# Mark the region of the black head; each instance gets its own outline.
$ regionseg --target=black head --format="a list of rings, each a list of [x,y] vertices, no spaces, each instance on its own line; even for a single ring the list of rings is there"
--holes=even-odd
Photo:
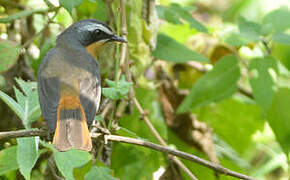
[[[119,36],[115,35],[112,31],[110,27],[109,27],[104,23],[103,22],[92,19],[85,19],[87,20],[82,20],[73,24],[64,31],[58,37],[59,41],[66,41],[66,40],[70,42],[76,41],[80,43],[84,46],[87,46],[95,42],[104,43],[104,44],[108,42],[122,42],[126,44],[127,40]]]

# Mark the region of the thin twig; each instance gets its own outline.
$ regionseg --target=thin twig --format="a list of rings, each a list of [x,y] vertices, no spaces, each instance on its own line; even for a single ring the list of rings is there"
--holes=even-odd
[[[23,49],[30,45],[34,40],[34,39],[44,32],[47,27],[48,27],[50,23],[52,23],[54,18],[55,18],[57,14],[59,9],[60,9],[60,7],[56,7],[58,8],[55,8],[55,14],[50,18],[49,19],[45,26],[37,33],[35,34],[22,45],[22,47]]]
[[[20,137],[24,137],[41,136],[45,136],[47,133],[47,131],[42,129],[33,129],[31,130],[22,130],[12,131],[4,132],[0,132],[0,140],[5,139],[16,138]]]
[[[53,7],[51,8],[41,9],[25,10],[8,16],[3,18],[0,18],[0,23],[9,23],[17,19],[24,17],[30,16],[34,14],[45,14],[49,12],[55,11],[58,7]]]
[[[150,130],[160,143],[162,146],[166,146],[167,148],[167,144],[166,143],[155,128],[154,127],[148,117],[145,113],[142,107],[136,98],[134,96],[133,101],[134,103],[140,113],[143,117],[144,120],[146,124],[149,128]],[[170,157],[182,170],[184,170],[191,179],[197,179],[192,173],[178,158]]]
[[[169,154],[180,157],[187,160],[192,161],[201,165],[209,168],[212,169],[217,172],[222,174],[247,180],[255,180],[255,178],[247,176],[243,174],[233,171],[222,166],[216,163],[208,161],[191,154],[164,146],[159,145],[154,143],[139,139],[137,139],[126,137],[114,135],[108,135],[104,134],[104,139],[111,141],[131,144],[143,146],[152,149]],[[42,136],[46,136],[47,132],[46,130],[40,129],[35,129],[33,130],[23,130],[4,132],[0,132],[0,140],[4,139],[13,138],[25,137]],[[99,133],[93,133],[91,138],[99,138],[103,135]]]
[[[127,40],[127,33],[128,35],[127,28],[126,13],[125,0],[120,0],[121,16],[121,33],[122,37],[126,38]],[[128,49],[128,47],[127,43],[122,43],[121,45],[120,62],[120,67],[117,76],[119,80],[123,68],[122,68],[126,61]]]

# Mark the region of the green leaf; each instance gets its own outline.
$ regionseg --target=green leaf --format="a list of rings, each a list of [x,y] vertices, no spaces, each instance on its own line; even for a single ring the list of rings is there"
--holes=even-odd
[[[56,164],[59,170],[65,178],[69,180],[73,180],[74,179],[73,174],[73,169],[76,168],[80,167],[86,164],[91,158],[90,154],[87,152],[79,150],[72,149],[72,150],[65,152],[59,152],[55,150],[54,151],[54,156]]]
[[[281,9],[277,9],[271,12],[263,18],[263,30],[265,33],[269,33],[272,31],[281,32],[290,28],[290,20],[289,22],[290,17],[290,13],[289,9],[285,8],[279,8]]]
[[[26,82],[20,79],[15,78],[17,79],[15,79],[20,88],[24,93],[23,95],[19,90],[14,87],[14,89],[16,97],[18,103],[21,107],[23,111],[21,116],[20,119],[21,119],[23,124],[26,128],[30,128],[32,122],[33,122],[39,118],[41,114],[40,107],[38,99],[37,85],[36,82]]]
[[[12,109],[15,114],[21,119],[24,111],[20,105],[13,99],[6,94],[4,92],[0,91],[0,98],[8,105],[10,109]]]
[[[290,55],[290,45],[287,45],[279,43],[273,43],[273,48],[272,53],[274,57],[278,60],[286,67],[287,67],[288,70],[290,70],[290,63],[289,59]]]
[[[197,109],[194,111],[197,115],[197,119],[201,121],[207,122],[216,134],[236,151],[237,151],[239,155],[243,155],[243,154],[247,149],[253,143],[252,138],[253,135],[257,130],[262,129],[265,121],[261,115],[261,110],[258,105],[254,104],[250,104],[234,99],[227,99],[222,102],[201,108]],[[227,148],[224,145],[223,148]]]
[[[61,0],[59,1],[61,6],[65,8],[69,13],[72,13],[72,9],[77,7],[84,1],[82,0]]]
[[[275,33],[273,37],[273,40],[279,43],[287,45],[290,45],[290,35],[285,33],[277,32],[279,33]]]
[[[157,6],[157,10],[159,18],[163,19],[174,24],[183,24],[181,20],[183,20],[189,23],[191,28],[194,28],[199,31],[207,33],[208,32],[207,28],[195,19],[193,17],[187,8],[183,7],[176,3],[173,3],[169,6]]]
[[[13,170],[14,170],[18,169],[17,158],[17,146],[14,146],[10,147],[0,151],[0,176],[9,172]]]
[[[106,83],[108,84],[109,88],[102,88],[102,92],[104,96],[110,99],[115,100],[121,99],[124,98],[129,91],[131,86],[132,86],[132,83],[126,81],[124,76],[123,75],[118,83],[117,83],[113,81],[106,79]]]
[[[104,1],[100,0],[84,0],[82,4],[78,7],[77,6],[77,11],[78,17],[79,19],[92,18],[97,19],[101,21],[106,22],[107,20],[107,7]]]
[[[280,88],[274,95],[271,106],[267,113],[267,119],[272,129],[275,134],[277,140],[281,146],[284,152],[287,154],[290,152],[290,140],[289,142],[290,136],[290,125],[289,121],[290,119],[290,113],[289,109],[290,105],[290,89],[286,88]]]
[[[150,150],[134,146],[121,144],[119,143],[114,143],[112,153],[111,159],[112,163],[111,167],[114,171],[115,176],[120,178],[121,179],[126,179],[130,180],[137,179],[142,179],[146,176],[146,179],[153,179],[152,174],[158,170],[162,164],[161,162],[162,154],[159,152],[157,152]]]
[[[156,58],[168,61],[173,62],[181,63],[194,60],[195,61],[206,62],[210,61],[207,58],[200,54],[188,48],[182,44],[178,43],[177,41],[166,35],[162,33],[159,33],[157,39],[157,46],[155,50],[153,52],[153,56],[157,57]]]
[[[252,41],[239,33],[231,33],[227,35],[226,35],[224,40],[225,42],[226,43],[232,46],[241,46],[247,44],[251,42]]]
[[[261,26],[259,24],[252,22],[246,20],[245,18],[241,17],[240,16],[239,23],[239,28],[241,35],[245,36],[244,37],[254,41],[259,40],[260,40],[261,28]]]
[[[21,51],[21,46],[11,41],[7,40],[1,40],[0,38],[0,57],[1,61],[0,62],[0,73],[6,71],[12,67],[16,62]]]
[[[43,13],[51,11],[53,11],[56,9],[54,8],[50,9],[41,9],[27,10],[21,11],[12,15],[8,15],[10,16],[4,18],[0,18],[0,23],[8,23],[15,20],[20,18],[22,17],[26,17],[36,13]]]
[[[40,107],[38,100],[37,86],[36,82],[26,82],[20,79],[15,79],[20,88],[25,93],[23,94],[18,88],[14,87],[15,94],[17,101],[17,102],[6,94],[4,92],[0,91],[0,97],[15,113],[22,121],[23,124],[26,129],[30,128],[32,122],[33,122],[39,118],[41,114]]]
[[[75,179],[80,180],[84,180],[85,176],[90,170],[91,169],[93,164],[92,160],[89,161],[89,162],[84,165],[80,167],[76,168],[73,169],[73,175]]]
[[[237,57],[232,55],[228,55],[219,60],[211,71],[207,73],[194,84],[189,95],[183,100],[182,104],[178,107],[178,112],[185,112],[208,104],[212,102],[218,101],[226,98],[230,96],[237,91],[237,83],[240,77],[240,71],[238,63]]]
[[[17,138],[17,142],[18,146],[17,151],[17,163],[18,163],[21,174],[26,178],[24,179],[30,179],[31,175],[31,171],[35,164],[38,158],[38,141],[39,137],[25,137],[23,138]]]
[[[272,71],[278,73],[278,66],[276,61],[273,57],[269,56],[267,56],[268,57],[254,59],[250,61],[249,68],[251,72],[250,83],[254,97],[258,104],[265,110],[267,110],[271,104],[273,95],[274,95],[274,82],[272,77],[270,73],[270,70],[274,70]]]
[[[111,169],[107,168],[108,167],[103,167],[93,166],[89,172],[85,175],[85,180],[114,180],[117,178],[112,177],[110,173],[111,173]]]

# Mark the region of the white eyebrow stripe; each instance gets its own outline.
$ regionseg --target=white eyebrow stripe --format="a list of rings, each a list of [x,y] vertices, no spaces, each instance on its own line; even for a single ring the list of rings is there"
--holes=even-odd
[[[105,32],[106,33],[110,35],[113,34],[108,28],[100,24],[96,24],[90,23],[90,24],[83,26],[78,30],[81,31],[85,31],[83,30],[88,31],[94,31],[94,30],[98,29]]]

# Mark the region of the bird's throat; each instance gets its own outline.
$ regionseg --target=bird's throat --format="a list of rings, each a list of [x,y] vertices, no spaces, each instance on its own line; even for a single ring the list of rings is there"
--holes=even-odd
[[[97,59],[97,55],[99,51],[102,47],[104,44],[105,43],[96,42],[94,43],[93,43],[87,46],[86,48],[90,55],[91,55],[96,59]]]

